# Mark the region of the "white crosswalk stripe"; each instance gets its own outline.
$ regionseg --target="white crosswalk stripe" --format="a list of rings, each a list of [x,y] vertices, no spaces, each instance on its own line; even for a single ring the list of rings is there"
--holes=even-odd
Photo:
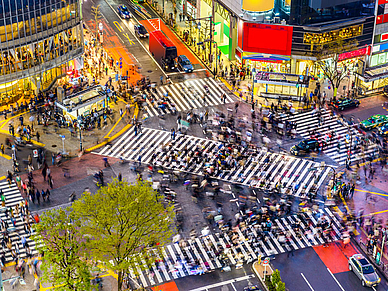
[[[19,204],[23,199],[19,189],[13,180],[10,186],[7,181],[0,181],[0,189],[4,195],[5,199],[5,206],[0,213],[0,219],[8,224],[8,233],[10,238],[12,242],[12,248],[17,254],[16,244],[19,249],[19,257],[22,258],[26,257],[26,250],[23,246],[21,242],[21,237],[24,236],[28,244],[32,254],[36,254],[35,247],[35,242],[30,239],[30,234],[26,233],[24,229],[24,216],[22,216],[20,212],[18,216],[15,211],[15,206]],[[3,245],[2,248],[7,262],[12,261],[12,255],[11,251],[8,247]],[[6,208],[8,209],[12,208],[15,221],[15,227],[11,220],[11,212],[4,213]],[[32,221],[33,217],[29,220]]]
[[[169,99],[175,106],[177,111],[184,111],[192,109],[201,108],[205,106],[214,106],[223,104],[221,97],[225,92],[216,81],[211,78],[206,79],[192,79],[179,83],[175,83],[162,86],[158,86],[155,88],[156,92],[152,92],[153,98],[153,103],[147,97],[145,109],[149,117],[160,115],[160,114],[171,113],[168,105],[165,109],[163,106],[158,106],[158,101],[162,100],[167,92],[169,93]],[[205,86],[209,87],[209,93],[204,102],[202,98],[205,93]],[[225,103],[230,103],[235,102],[227,93]]]
[[[185,159],[189,152],[195,151],[196,146],[208,152],[216,152],[223,147],[222,143],[216,141],[185,135],[177,135],[175,140],[172,140],[169,132],[155,129],[143,128],[142,133],[136,135],[132,128],[124,134],[112,145],[105,146],[97,154],[119,158],[121,156],[127,160],[135,162],[140,161],[147,164],[152,162],[160,166],[174,170],[181,170],[197,174],[202,174],[203,169],[214,162],[214,158],[210,158],[207,162],[204,158],[197,164],[191,161],[186,165]],[[313,186],[321,185],[329,173],[330,168],[320,169],[320,164],[315,162],[290,156],[266,152],[262,150],[258,150],[257,152],[251,153],[247,156],[246,162],[242,167],[240,164],[228,171],[224,170],[215,174],[215,178],[230,182],[237,183],[262,189],[274,188],[278,182],[284,185],[283,191],[287,191],[287,188],[294,187],[296,196],[301,197],[305,196]],[[178,153],[178,159],[174,162],[166,151],[166,145],[170,147],[170,152],[173,150]]]
[[[347,146],[349,142],[346,137],[349,133],[350,138],[352,141],[352,150],[351,161],[355,162],[363,158],[360,148],[354,152],[354,145],[361,143],[359,141],[363,135],[354,127],[350,127],[335,117],[331,117],[330,110],[326,111],[321,113],[324,120],[324,122],[319,125],[318,115],[311,112],[296,113],[292,116],[283,117],[282,119],[297,123],[296,132],[305,138],[310,138],[310,131],[314,130],[315,132],[320,134],[322,137],[331,132],[334,131],[336,135],[332,140],[327,140],[327,146],[322,152],[339,164],[344,165],[347,158],[348,151]],[[372,154],[377,154],[377,144],[369,144],[364,152],[365,156]],[[341,146],[339,150],[337,146],[340,141]]]
[[[288,252],[290,243],[296,250],[341,239],[340,235],[336,231],[334,237],[329,239],[323,238],[318,229],[317,221],[326,217],[333,227],[341,225],[335,216],[326,208],[319,210],[317,214],[307,214],[289,216],[277,219],[273,224],[272,230],[268,234],[259,227],[250,225],[245,229],[236,229],[231,233],[222,233],[211,234],[205,237],[197,238],[188,240],[186,246],[176,243],[165,246],[160,251],[165,255],[163,260],[158,259],[158,265],[152,263],[151,267],[147,266],[143,259],[139,259],[138,263],[143,265],[141,269],[139,264],[136,269],[139,271],[138,279],[133,278],[144,287],[162,283],[171,279],[170,273],[175,278],[191,275],[199,274],[205,271],[211,271],[223,266],[221,255],[224,254],[229,258],[229,264],[233,267],[242,259],[246,264],[261,255],[262,257]],[[278,241],[278,237],[277,230],[291,233],[289,244]],[[311,230],[314,235],[307,238],[303,233],[307,230]],[[295,222],[300,221],[300,231],[295,230]],[[312,220],[310,223],[307,221],[308,217]],[[263,235],[265,239],[261,239]]]

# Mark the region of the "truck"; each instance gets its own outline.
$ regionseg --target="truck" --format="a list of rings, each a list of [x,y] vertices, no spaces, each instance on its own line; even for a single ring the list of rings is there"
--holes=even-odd
[[[156,30],[149,33],[149,50],[152,54],[155,59],[165,71],[174,71],[176,68],[176,64],[175,60],[177,57],[177,49],[173,42],[160,30]]]

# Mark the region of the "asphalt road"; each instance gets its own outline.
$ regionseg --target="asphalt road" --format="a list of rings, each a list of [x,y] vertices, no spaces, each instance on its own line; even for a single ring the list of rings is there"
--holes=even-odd
[[[149,45],[148,38],[138,38],[135,34],[134,26],[140,23],[147,24],[147,19],[157,18],[157,16],[147,3],[143,5],[146,9],[149,15],[146,17],[136,13],[134,9],[124,0],[93,0],[93,3],[83,5],[85,21],[93,25],[92,17],[90,13],[92,6],[100,5],[101,12],[103,16],[104,29],[104,43],[113,39],[116,44],[114,50],[123,45],[132,57],[130,62],[134,60],[140,64],[142,74],[150,77],[153,82],[159,83],[161,74],[165,77],[168,75],[173,82],[180,82],[189,79],[206,77],[207,72],[202,66],[195,64],[195,71],[192,73],[183,73],[178,70],[173,72],[164,72],[154,59],[148,49]],[[126,5],[132,13],[132,17],[130,20],[121,18],[117,13],[117,7],[120,5]],[[163,31],[167,34],[172,35],[172,32],[167,28],[163,26]],[[178,47],[184,47],[184,44],[175,39],[174,41]],[[116,35],[121,42],[117,44]],[[128,56],[123,55],[123,59],[128,58]],[[201,63],[197,58],[195,63]],[[113,30],[116,36],[112,35]]]
[[[361,282],[357,276],[348,269],[348,259],[351,255],[362,252],[352,243],[344,250],[341,242],[331,243],[328,248],[323,248],[322,246],[295,251],[295,255],[289,258],[287,253],[278,255],[275,260],[271,262],[276,269],[279,269],[282,280],[290,291],[337,291],[372,290],[374,289],[361,286]],[[379,274],[382,280],[380,284],[374,290],[388,290],[388,284],[383,276]]]
[[[179,290],[180,291],[241,291],[247,286],[255,285],[259,285],[259,282],[252,271],[251,264],[249,264],[238,270],[233,269],[232,271],[228,272],[222,272],[218,270],[201,276],[190,276],[178,279],[175,282]]]
[[[386,97],[383,95],[377,95],[379,96],[374,96],[360,99],[360,106],[357,108],[349,109],[351,108],[338,112],[343,114],[346,118],[354,117],[356,122],[358,117],[361,121],[366,119],[372,115],[377,114],[379,114],[388,115],[388,110],[383,108],[383,104],[388,101],[388,97]]]

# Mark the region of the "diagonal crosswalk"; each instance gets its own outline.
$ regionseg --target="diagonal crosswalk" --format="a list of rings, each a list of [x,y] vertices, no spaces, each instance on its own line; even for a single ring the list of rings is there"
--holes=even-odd
[[[174,170],[180,170],[196,174],[201,174],[212,165],[217,162],[217,153],[224,147],[223,143],[212,140],[186,135],[179,135],[172,141],[170,132],[155,129],[143,128],[142,133],[136,134],[132,127],[111,145],[105,146],[97,154],[108,156],[149,164],[153,163],[159,166]],[[213,177],[226,181],[263,189],[273,189],[278,183],[282,184],[282,191],[294,189],[294,195],[302,197],[314,187],[318,189],[330,172],[330,168],[320,168],[320,163],[291,156],[267,152],[263,149],[245,149],[241,154],[246,156],[244,164],[238,163],[233,167],[214,172]],[[188,158],[193,152],[198,150],[208,154],[207,158],[198,159],[195,163],[191,159],[188,163]]]
[[[327,140],[327,146],[322,152],[341,165],[345,164],[347,157],[347,146],[350,140],[346,138],[347,135],[352,136],[352,150],[351,161],[355,162],[362,159],[363,155],[360,149],[353,151],[355,145],[360,144],[359,140],[364,136],[354,127],[350,127],[345,123],[335,117],[331,117],[331,113],[328,109],[327,111],[322,112],[323,122],[319,124],[318,116],[309,112],[297,113],[290,117],[290,116],[283,118],[283,120],[287,120],[291,122],[295,122],[297,125],[297,131],[302,137],[307,138],[311,137],[309,131],[314,130],[322,136],[322,137],[334,131],[336,135],[332,140]],[[377,148],[377,144],[369,144],[364,151],[365,156],[376,152]],[[338,149],[338,141],[341,145],[340,149]]]
[[[163,106],[158,106],[158,101],[162,101],[168,91],[169,98],[175,105],[177,111],[184,111],[192,109],[201,108],[207,106],[214,106],[223,104],[221,97],[225,92],[216,81],[211,78],[205,79],[192,79],[179,83],[175,83],[162,86],[158,86],[154,89],[157,91],[152,93],[154,100],[147,99],[145,109],[149,117],[170,113],[172,112],[167,105],[165,109]],[[210,90],[204,102],[202,98],[205,93],[205,85]],[[232,98],[226,94],[226,98],[225,103],[231,103],[235,101]]]
[[[5,206],[0,213],[0,218],[8,224],[8,235],[12,242],[12,250],[16,252],[18,248],[20,252],[19,257],[24,258],[26,255],[26,250],[23,246],[20,239],[24,236],[28,243],[30,249],[32,253],[36,253],[35,248],[35,242],[30,239],[30,234],[25,231],[24,226],[25,216],[21,214],[21,211],[18,216],[15,210],[16,205],[19,205],[23,198],[18,187],[13,180],[10,186],[7,181],[0,181],[0,188],[5,197]],[[11,251],[8,247],[3,245],[2,247],[7,262],[12,261],[12,255]],[[10,212],[5,213],[5,208],[9,209],[12,208],[13,212],[14,219],[16,220],[15,227],[13,225]],[[32,221],[33,217],[29,220]]]
[[[189,240],[164,246],[158,253],[154,252],[156,259],[152,266],[147,266],[143,258],[138,258],[136,269],[138,276],[134,275],[134,271],[130,270],[132,278],[137,281],[139,285],[146,287],[162,283],[174,279],[187,276],[200,274],[224,267],[226,264],[235,267],[242,263],[254,261],[260,256],[265,257],[287,252],[290,246],[281,239],[282,234],[289,233],[289,243],[296,250],[331,242],[341,239],[341,224],[328,208],[319,209],[316,213],[305,213],[287,216],[273,220],[273,225],[270,231],[266,231],[258,224],[238,227],[229,232],[212,234],[198,238],[193,237]],[[326,221],[331,225],[332,231],[331,235],[324,235],[320,227],[319,221]]]

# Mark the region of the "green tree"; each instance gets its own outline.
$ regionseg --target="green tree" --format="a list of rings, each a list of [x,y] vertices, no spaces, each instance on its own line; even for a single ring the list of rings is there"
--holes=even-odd
[[[273,273],[271,277],[271,281],[274,286],[276,287],[279,282],[281,282],[281,280],[280,273],[278,269],[276,269]]]
[[[58,209],[47,211],[42,215],[39,223],[34,225],[35,230],[35,234],[32,238],[35,240],[39,252],[45,252],[42,261],[42,265],[43,275],[41,279],[43,282],[47,282],[55,286],[61,286],[59,290],[91,290],[91,266],[84,257],[85,251],[85,238],[82,237],[79,231],[80,223],[76,218],[70,207],[65,209]]]
[[[348,70],[344,67],[339,67],[339,55],[342,53],[355,50],[358,46],[358,42],[354,40],[345,41],[340,38],[332,42],[322,45],[318,45],[316,48],[316,53],[314,54],[317,59],[316,63],[315,63],[317,67],[331,83],[334,96],[336,96],[338,88],[343,80],[348,77]]]
[[[285,283],[284,282],[280,282],[277,284],[276,291],[285,291],[286,290],[285,287]]]
[[[73,204],[74,211],[82,219],[81,232],[88,235],[88,250],[93,258],[100,261],[107,267],[118,273],[118,290],[122,289],[124,275],[131,268],[135,273],[140,269],[145,268],[153,259],[153,254],[158,252],[150,251],[150,247],[156,250],[170,241],[174,232],[172,226],[174,218],[173,206],[164,207],[163,197],[154,190],[146,182],[133,185],[115,180],[105,187],[100,188],[96,194],[86,193]]]

